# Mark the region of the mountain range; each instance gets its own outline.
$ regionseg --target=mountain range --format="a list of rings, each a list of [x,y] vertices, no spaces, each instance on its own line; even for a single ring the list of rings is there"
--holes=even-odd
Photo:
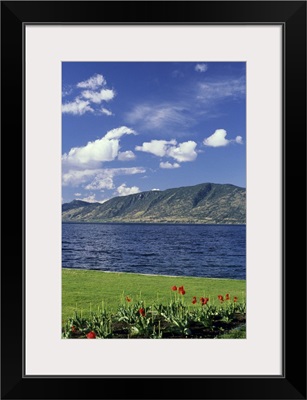
[[[193,186],[174,188],[158,191],[147,191],[125,196],[115,197],[103,203],[90,203],[80,200],[76,200],[62,205],[62,222],[90,222],[95,223],[99,222],[136,223],[191,223],[214,224],[246,224],[246,189],[230,184],[203,183]]]

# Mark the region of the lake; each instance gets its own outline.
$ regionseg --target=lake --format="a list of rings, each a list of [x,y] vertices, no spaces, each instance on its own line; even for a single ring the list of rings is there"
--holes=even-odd
[[[240,279],[246,279],[246,225],[205,225],[183,224],[94,224],[62,223],[62,268],[68,268],[97,270],[115,272],[128,272],[150,274]]]

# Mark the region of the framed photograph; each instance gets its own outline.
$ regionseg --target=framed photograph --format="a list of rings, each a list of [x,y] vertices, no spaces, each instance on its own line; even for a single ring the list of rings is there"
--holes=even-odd
[[[1,2],[2,48],[2,166],[12,164],[12,149],[17,150],[21,173],[16,183],[12,173],[2,174],[3,189],[2,300],[2,361],[1,394],[3,399],[124,399],[306,399],[306,3],[302,1],[128,2],[21,2],[5,1]],[[15,227],[22,227],[21,253],[16,253]],[[140,378],[148,389],[135,383]]]
[[[107,339],[211,339],[217,338],[246,339],[246,137],[246,65],[242,62],[137,61],[93,62],[62,62],[62,326],[62,339],[102,338]],[[216,127],[217,119],[220,126],[229,126],[228,130]],[[231,136],[230,130],[241,134]],[[129,79],[122,79],[129,72]],[[204,137],[203,128],[209,133]]]

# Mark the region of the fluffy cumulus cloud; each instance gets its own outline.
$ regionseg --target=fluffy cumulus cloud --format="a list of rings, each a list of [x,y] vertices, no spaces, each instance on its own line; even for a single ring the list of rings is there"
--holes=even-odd
[[[102,74],[96,74],[84,81],[80,82],[76,84],[75,89],[79,90],[78,94],[73,101],[67,102],[62,105],[62,113],[65,114],[78,115],[82,115],[88,112],[94,113],[94,115],[104,115],[109,116],[113,115],[112,111],[104,107],[99,108],[98,106],[103,102],[108,102],[114,98],[116,94],[115,90],[106,88],[107,83]],[[63,97],[73,92],[71,85],[68,93],[67,90],[63,90]]]
[[[124,196],[132,194],[139,193],[140,191],[140,189],[139,188],[135,186],[129,187],[126,186],[126,184],[122,184],[117,188],[116,193],[120,196]]]
[[[135,154],[131,151],[126,151],[122,152],[119,152],[118,156],[118,160],[123,161],[130,161],[135,159],[136,158]]]
[[[136,145],[135,150],[140,151],[147,152],[155,155],[161,157],[169,157],[174,158],[177,162],[181,162],[194,161],[198,155],[195,150],[197,143],[193,141],[184,142],[177,144],[177,140],[164,141],[166,140],[151,140],[151,142],[144,142],[141,147]]]
[[[170,145],[175,145],[177,144],[176,140],[167,141],[165,140],[152,140],[149,142],[145,142],[140,146],[136,146],[135,149],[136,151],[140,151],[149,153],[162,157],[166,155]]]
[[[88,90],[82,91],[81,96],[86,99],[87,99],[91,102],[98,104],[99,104],[103,101],[107,102],[111,100],[115,97],[115,91],[111,89],[101,89],[101,90],[97,92],[97,91]]]
[[[74,193],[75,198],[76,197],[79,197],[83,194],[79,193]]]
[[[206,72],[208,69],[208,68],[207,64],[203,63],[199,64],[201,63],[197,64],[196,63],[195,70],[196,71],[202,73],[202,72]]]
[[[96,74],[84,81],[77,83],[77,87],[80,88],[86,88],[94,90],[101,86],[106,84],[106,81],[102,74]]]
[[[120,139],[123,135],[130,134],[136,134],[136,132],[132,129],[129,128],[125,126],[121,126],[123,127],[116,128],[109,131],[107,133],[105,136],[105,138],[109,140],[114,139]]]
[[[177,163],[173,163],[173,164],[167,161],[165,162],[160,162],[159,166],[161,167],[159,168],[166,169],[175,169],[180,167],[181,166]]]
[[[175,159],[176,161],[181,162],[193,161],[197,158],[197,154],[195,150],[197,143],[193,141],[188,141],[178,144],[178,146],[171,146],[168,151],[168,156],[169,156]]]
[[[62,157],[62,164],[65,166],[79,167],[86,168],[94,168],[100,165],[100,163],[114,160],[118,155],[120,146],[119,145],[119,140],[123,135],[130,134],[135,134],[135,131],[125,126],[121,126],[123,127],[116,128],[110,131],[103,137],[92,142],[88,142],[86,146],[72,148],[68,153],[64,153]]]
[[[242,136],[238,136],[234,139],[226,139],[227,133],[227,131],[223,129],[217,129],[212,135],[207,138],[204,139],[203,144],[210,147],[221,147],[226,146],[232,142],[238,143],[239,144],[243,144]]]
[[[79,147],[74,147],[67,153],[62,156],[62,163],[65,165],[69,165],[77,167],[94,167],[98,165],[102,162],[115,160],[119,150],[119,140],[109,140],[104,137],[91,142],[88,142],[87,146]]]
[[[70,151],[62,155],[62,182],[63,186],[81,187],[86,190],[101,190],[106,189],[110,190],[115,188],[113,180],[115,176],[140,174],[146,171],[144,167],[120,168],[103,168],[103,164],[114,160],[118,158],[121,161],[128,161],[134,159],[136,155],[131,151],[120,152],[120,138],[125,135],[136,134],[134,130],[124,126],[122,126],[109,131],[100,139],[88,142],[85,146],[72,148]]]
[[[62,114],[82,115],[86,113],[87,112],[94,112],[94,109],[90,106],[90,102],[88,101],[81,100],[81,99],[77,97],[74,101],[70,102],[68,102],[62,105]]]

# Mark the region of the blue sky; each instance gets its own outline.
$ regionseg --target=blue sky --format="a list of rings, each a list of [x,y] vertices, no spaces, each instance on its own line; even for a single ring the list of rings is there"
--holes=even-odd
[[[93,202],[103,202],[113,197],[151,190],[159,190],[208,182],[225,183],[246,187],[246,64],[241,62],[196,62],[62,62],[62,202],[68,202],[77,199]]]

